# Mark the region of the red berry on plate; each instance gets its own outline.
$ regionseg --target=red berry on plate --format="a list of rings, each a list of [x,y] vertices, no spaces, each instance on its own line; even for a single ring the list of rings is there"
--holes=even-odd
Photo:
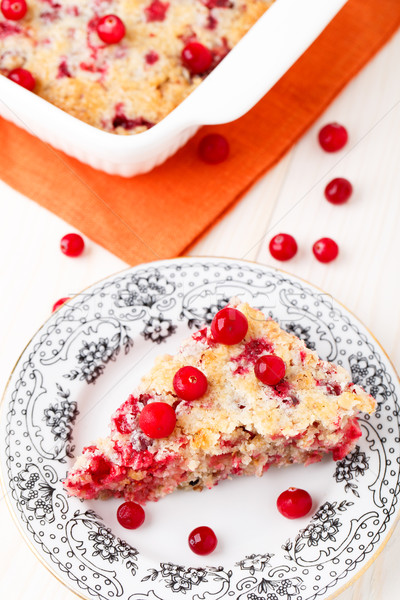
[[[162,402],[153,402],[144,406],[139,418],[139,425],[143,432],[149,437],[153,439],[158,439],[168,437],[174,430],[176,422],[176,415],[174,409],[169,404]]]
[[[351,183],[347,179],[343,178],[336,178],[327,184],[324,192],[326,199],[333,204],[338,205],[345,203],[350,197],[352,193],[353,189]]]
[[[312,498],[308,492],[302,489],[291,487],[280,494],[277,500],[277,508],[282,515],[289,519],[294,519],[306,516],[310,511],[312,507]]]
[[[127,529],[136,529],[142,525],[145,519],[145,512],[142,506],[132,501],[128,501],[120,505],[117,511],[117,519],[121,526]]]
[[[248,323],[247,319],[243,313],[235,308],[225,307],[215,315],[211,324],[211,332],[214,340],[219,343],[227,345],[232,345],[237,344],[242,341],[246,334],[248,329]]]
[[[205,526],[201,526],[194,529],[189,535],[188,540],[189,546],[193,552],[199,555],[207,555],[213,552],[217,545],[218,541],[216,536],[214,532],[210,527]]]
[[[118,16],[111,14],[101,17],[97,25],[97,33],[102,41],[108,44],[114,44],[120,42],[125,35],[125,27],[122,21]]]
[[[297,244],[293,236],[289,234],[281,233],[274,236],[271,240],[269,244],[269,249],[272,256],[277,260],[286,261],[294,257],[298,249]]]
[[[213,58],[210,50],[202,44],[198,42],[190,42],[183,48],[181,56],[183,65],[193,74],[201,74],[208,70],[211,66]]]
[[[206,376],[198,369],[192,366],[186,366],[179,369],[176,373],[173,379],[173,387],[178,397],[187,401],[196,400],[205,394],[208,384]]]
[[[33,91],[35,87],[36,81],[31,72],[25,69],[21,68],[16,68],[9,72],[8,77],[11,80],[23,87],[29,91]]]
[[[59,308],[66,302],[71,298],[68,297],[65,297],[61,298],[53,304],[52,312],[56,311]]]
[[[334,260],[338,256],[339,250],[338,246],[336,242],[330,238],[322,238],[315,242],[312,249],[314,254],[318,261],[324,263],[328,263]]]
[[[326,125],[321,129],[318,136],[321,147],[327,152],[334,152],[338,151],[344,147],[348,139],[348,135],[347,131],[344,126],[343,126],[335,122]]]
[[[76,257],[83,253],[84,247],[84,240],[79,234],[71,233],[66,235],[61,239],[60,244],[61,251],[66,255],[70,257]]]
[[[225,137],[219,134],[208,134],[201,139],[198,148],[198,155],[203,161],[209,164],[217,164],[226,160],[230,152],[229,144]]]
[[[256,377],[263,383],[270,386],[273,386],[279,383],[285,376],[286,368],[284,361],[279,357],[275,355],[262,355],[257,361],[255,365],[254,370]]]
[[[22,19],[25,15],[27,11],[27,5],[25,0],[2,0],[1,5],[1,12],[3,13],[4,17],[10,20],[16,21]]]

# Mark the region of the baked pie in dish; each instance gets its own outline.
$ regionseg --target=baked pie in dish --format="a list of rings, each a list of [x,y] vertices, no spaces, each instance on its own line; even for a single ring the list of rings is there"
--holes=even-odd
[[[26,9],[13,16],[10,12],[10,0],[3,0],[0,15],[0,73],[23,84],[21,73],[27,79],[26,71],[31,75],[29,89],[70,114],[102,130],[122,134],[142,132],[161,120],[189,95],[270,6],[274,0],[79,0],[15,0],[14,4]]]
[[[179,488],[196,489],[211,488],[220,481],[235,475],[261,475],[272,466],[286,466],[296,463],[310,464],[321,460],[324,454],[331,454],[334,460],[340,460],[353,449],[362,432],[356,419],[360,412],[373,413],[376,401],[359,386],[352,383],[349,374],[341,367],[322,360],[297,337],[281,329],[277,323],[246,303],[233,298],[228,306],[217,313],[210,326],[196,332],[184,342],[174,356],[161,356],[133,393],[112,416],[110,436],[85,447],[63,484],[70,495],[88,499],[117,496],[143,504],[157,500]]]

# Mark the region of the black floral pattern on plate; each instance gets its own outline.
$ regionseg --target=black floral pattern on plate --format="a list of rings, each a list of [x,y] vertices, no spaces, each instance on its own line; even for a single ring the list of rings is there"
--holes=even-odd
[[[335,472],[333,476],[338,483],[345,481],[345,492],[351,491],[356,497],[359,497],[358,485],[352,481],[357,480],[358,476],[364,476],[365,472],[369,469],[369,459],[364,452],[361,451],[359,446],[357,445],[354,450],[343,459],[337,462]]]
[[[360,385],[362,387],[377,400],[379,405],[386,401],[390,394],[390,392],[384,381],[385,374],[382,368],[378,368],[374,365],[369,363],[367,358],[365,356],[358,354],[360,355],[351,355],[349,358],[349,362],[353,383]]]
[[[142,334],[146,340],[150,340],[155,343],[159,344],[166,341],[170,336],[174,334],[177,328],[176,326],[172,324],[172,320],[164,318],[161,313],[156,316],[151,316],[145,323],[145,327]]]
[[[44,420],[46,424],[50,429],[54,437],[54,441],[61,443],[60,447],[53,450],[56,457],[64,447],[65,453],[70,458],[75,447],[68,443],[71,439],[72,435],[73,425],[79,412],[77,408],[77,402],[69,400],[70,390],[64,391],[60,384],[56,384],[58,390],[57,394],[61,400],[57,399],[54,403],[51,403],[48,407],[44,409]]]
[[[108,361],[115,361],[122,346],[126,355],[133,345],[133,340],[128,334],[128,327],[121,324],[119,330],[111,339],[101,337],[96,341],[90,341],[84,340],[76,358],[79,366],[63,376],[74,381],[78,376],[80,380],[85,380],[88,384],[95,383],[97,379],[103,372]]]
[[[38,467],[33,464],[27,464],[24,470],[20,471],[17,478],[17,485],[20,491],[20,502],[27,510],[32,512],[35,518],[40,520],[44,520],[50,523],[54,521],[53,496],[55,488],[48,483],[42,475]]]
[[[254,554],[247,556],[235,565],[238,566],[243,570],[248,570],[253,576],[257,570],[259,572],[264,571],[266,566],[270,566],[270,560],[275,555],[271,554]]]
[[[125,289],[119,292],[116,304],[119,307],[123,306],[130,307],[134,306],[152,308],[160,299],[173,293],[175,286],[163,276],[162,276],[158,270],[154,270],[149,274],[141,273],[137,275],[133,275],[126,285]]]

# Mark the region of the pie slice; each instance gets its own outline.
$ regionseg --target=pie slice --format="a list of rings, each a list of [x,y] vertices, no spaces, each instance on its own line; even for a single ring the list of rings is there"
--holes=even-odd
[[[143,378],[138,388],[112,416],[110,435],[85,448],[70,471],[64,483],[69,495],[87,499],[117,496],[143,504],[150,500],[154,502],[178,488],[209,489],[221,480],[236,475],[261,475],[272,466],[285,466],[295,463],[309,464],[320,461],[324,453],[331,453],[334,460],[339,460],[352,450],[361,433],[356,417],[360,412],[373,413],[376,402],[361,387],[352,383],[349,374],[341,367],[322,360],[297,337],[281,329],[278,324],[247,304],[234,299],[228,305],[231,327],[224,330],[223,310],[216,315],[211,326],[198,331],[183,343],[176,355],[159,357],[151,371]],[[182,367],[196,367],[205,377],[174,377]],[[235,329],[242,327],[240,342],[235,341]]]

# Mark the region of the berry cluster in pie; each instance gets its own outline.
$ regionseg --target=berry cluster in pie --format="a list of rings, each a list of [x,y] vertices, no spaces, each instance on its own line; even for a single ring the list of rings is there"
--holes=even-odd
[[[339,460],[352,450],[362,433],[356,418],[360,412],[373,413],[376,401],[359,386],[351,382],[350,376],[344,368],[322,360],[297,337],[281,329],[277,323],[249,305],[234,298],[227,306],[216,314],[210,326],[196,332],[184,342],[174,356],[161,356],[133,393],[112,416],[110,435],[85,448],[65,479],[65,487],[70,495],[88,499],[116,496],[141,504],[157,500],[179,488],[196,489],[211,488],[220,481],[238,475],[262,475],[272,466],[286,466],[296,463],[310,464],[321,460],[323,454],[331,454],[334,460]]]
[[[0,73],[78,118],[101,129],[120,134],[143,132],[162,119],[182,101],[224,57],[272,3],[272,0],[75,0],[2,0],[0,8]]]

